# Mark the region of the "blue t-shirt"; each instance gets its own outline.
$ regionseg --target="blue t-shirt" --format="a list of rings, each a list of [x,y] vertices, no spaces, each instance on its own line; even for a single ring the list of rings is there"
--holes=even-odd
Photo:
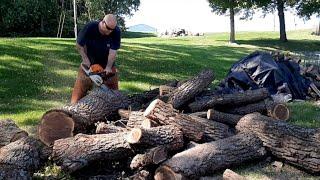
[[[108,35],[102,35],[99,31],[99,21],[94,21],[87,23],[84,27],[79,33],[79,34],[77,38],[77,43],[82,46],[86,46],[87,48],[87,54],[91,64],[100,64],[104,69],[106,66],[108,61],[109,49],[116,50],[118,50],[120,47],[121,32],[119,27],[117,25],[116,28]]]

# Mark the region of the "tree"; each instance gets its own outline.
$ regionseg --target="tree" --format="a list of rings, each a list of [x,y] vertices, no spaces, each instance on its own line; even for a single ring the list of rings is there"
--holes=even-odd
[[[247,18],[251,11],[248,9],[252,7],[252,5],[251,1],[239,0],[226,0],[228,1],[222,0],[208,0],[209,4],[209,5],[212,9],[212,12],[216,12],[215,13],[220,15],[229,13],[230,17],[230,42],[233,43],[235,42],[235,23],[234,18],[235,14],[240,13],[244,8],[245,12],[245,16],[247,16]]]
[[[320,1],[318,0],[313,0],[305,1],[301,0],[296,8],[296,9],[298,13],[301,17],[306,17],[304,18],[310,19],[310,17],[314,14],[318,14],[316,15],[320,16]],[[320,35],[320,20],[319,23],[317,27],[316,28],[315,33],[316,35]]]

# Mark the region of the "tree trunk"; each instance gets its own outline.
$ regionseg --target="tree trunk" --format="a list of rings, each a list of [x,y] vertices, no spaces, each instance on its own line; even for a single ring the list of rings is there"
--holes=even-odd
[[[101,121],[105,121],[106,117],[113,114],[117,112],[118,109],[125,108],[128,106],[128,101],[127,97],[123,96],[119,91],[109,89],[106,91],[99,89],[95,89],[88,95],[83,98],[75,104],[65,106],[60,109],[54,109],[49,111],[44,114],[38,129],[39,139],[47,145],[53,144],[54,140],[70,137],[74,134],[83,132],[83,133],[87,132],[89,128],[93,128],[94,123]]]
[[[194,98],[197,94],[201,93],[205,88],[209,86],[214,79],[213,71],[209,70],[204,70],[196,76],[192,78],[186,82],[176,89],[174,91],[170,96],[169,103],[173,105],[173,107],[177,109],[179,108],[190,100]]]
[[[230,43],[235,43],[235,27],[234,14],[235,16],[234,7],[234,0],[230,0]]]
[[[247,161],[257,159],[263,157],[266,153],[265,149],[262,145],[262,143],[259,138],[251,134],[239,134],[234,136],[224,139],[208,143],[201,144],[194,147],[186,150],[175,155],[170,159],[164,162],[156,171],[155,178],[156,180],[165,179],[173,179],[176,177],[184,177],[192,179],[195,179],[221,169],[227,168],[236,165],[241,164]]]
[[[0,148],[10,143],[20,139],[24,137],[28,136],[28,133],[23,130],[22,130],[17,126],[13,120],[9,119],[4,119],[6,120],[0,120],[0,135],[1,133],[0,140]]]
[[[319,23],[317,27],[316,28],[315,35],[320,36],[320,20]]]
[[[5,146],[0,149],[0,179],[28,179],[28,180],[32,178],[33,173],[39,170],[41,162],[41,146],[40,142],[30,137],[24,137],[20,139]]]
[[[104,134],[117,133],[129,131],[125,128],[121,128],[123,127],[116,126],[112,124],[107,124],[103,122],[99,122],[101,123],[98,123],[96,130],[96,134]]]
[[[149,149],[143,154],[137,154],[132,160],[130,166],[131,169],[137,169],[142,168],[149,165],[155,164],[155,165],[160,163],[167,159],[167,152],[166,148],[160,146],[150,149]]]
[[[277,0],[277,7],[279,19],[280,31],[280,41],[285,42],[289,41],[287,40],[286,31],[285,22],[284,5],[284,1],[282,0]]]
[[[223,174],[223,180],[244,180],[246,179],[242,176],[229,169],[226,169]]]
[[[213,109],[209,109],[207,113],[207,119],[215,121],[222,123],[227,124],[234,127],[243,116],[241,115],[232,114],[220,112]]]
[[[182,128],[183,134],[184,136],[190,140],[195,141],[199,141],[202,139],[204,132],[205,127],[200,123],[199,123],[187,115],[178,113],[178,111],[174,109],[173,108],[171,104],[164,103],[164,102],[158,99],[153,101],[145,111],[144,116],[148,118],[157,122],[158,124],[163,125],[171,125],[169,124],[177,125]]]
[[[55,162],[62,167],[62,169],[70,173],[74,172],[86,166],[91,162],[99,160],[99,161],[110,160],[117,160],[129,157],[130,155],[134,154],[129,143],[125,139],[126,133],[113,133],[109,134],[101,134],[93,135],[77,134],[76,136],[63,139],[56,140],[54,143],[52,157]]]
[[[253,113],[245,116],[237,123],[236,129],[244,133],[249,132],[253,133],[257,136],[262,140],[264,145],[273,155],[277,157],[285,160],[292,164],[302,168],[310,172],[316,173],[320,173],[320,129],[309,129],[291,125],[285,122],[281,121],[275,121],[271,118],[262,115],[258,113]]]
[[[189,104],[189,108],[194,112],[208,110],[206,109],[212,108],[219,105],[220,106],[237,107],[237,106],[259,101],[265,99],[269,96],[268,90],[265,88],[260,88],[262,89],[252,90],[248,90],[242,93],[225,94],[219,95],[214,95],[209,97]]]

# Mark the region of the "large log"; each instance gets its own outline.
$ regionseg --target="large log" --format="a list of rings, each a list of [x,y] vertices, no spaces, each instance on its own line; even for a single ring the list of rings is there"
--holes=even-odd
[[[158,146],[160,147],[155,147],[147,150],[144,154],[137,154],[132,160],[130,166],[131,169],[139,169],[149,165],[155,164],[155,165],[160,163],[167,159],[167,151],[165,147]]]
[[[53,160],[59,165],[67,172],[71,173],[81,169],[86,166],[91,162],[97,161],[112,160],[117,160],[122,159],[134,154],[132,149],[129,143],[125,139],[126,133],[112,133],[110,134],[103,134],[93,135],[77,134],[76,136],[63,139],[56,140],[54,143],[52,155]]]
[[[247,179],[242,176],[229,169],[226,169],[223,174],[223,180],[245,180]]]
[[[208,119],[222,123],[227,124],[231,126],[235,126],[238,122],[243,116],[241,115],[232,114],[220,112],[216,110],[212,109],[209,109],[206,115],[207,115],[207,119]]]
[[[248,90],[242,93],[227,94],[215,95],[211,96],[206,99],[202,99],[189,104],[189,108],[190,108],[192,112],[202,111],[220,105],[234,106],[233,107],[240,105],[247,104],[265,99],[269,96],[268,90],[265,88],[260,88],[262,89],[252,90]]]
[[[31,137],[24,137],[20,139],[5,146],[0,149],[0,179],[28,179],[28,180],[32,178],[33,173],[39,170],[41,164],[42,164],[41,160],[42,150],[40,142]]]
[[[163,125],[167,125],[172,124],[180,126],[183,132],[183,135],[190,140],[195,141],[199,141],[202,139],[204,132],[205,127],[200,123],[196,121],[189,116],[184,114],[178,113],[178,111],[177,110],[173,108],[171,104],[164,103],[164,102],[158,99],[157,99],[152,102],[144,112],[144,116],[150,119],[155,121],[159,124]]]
[[[247,161],[257,159],[262,157],[266,154],[266,150],[262,145],[262,141],[254,135],[250,134],[239,134],[234,136],[224,139],[208,143],[200,144],[192,148],[186,150],[175,155],[170,159],[164,162],[156,171],[155,179],[158,180],[171,179],[175,179],[176,177],[185,178],[195,179],[200,177],[214,172],[214,171],[226,168],[243,163]]]
[[[190,100],[194,98],[197,94],[201,93],[204,89],[208,87],[214,79],[214,75],[212,71],[210,70],[205,70],[201,72],[196,76],[190,79],[177,88],[172,92],[170,96],[169,103],[173,105],[173,107],[177,109],[179,108]]]
[[[0,148],[10,143],[20,139],[24,137],[28,136],[28,133],[18,127],[13,120],[9,119],[3,119],[5,120],[0,120],[0,135],[1,133],[0,140]]]
[[[286,122],[280,121],[276,121],[269,117],[262,115],[258,113],[253,113],[245,116],[237,123],[236,129],[242,132],[252,132],[262,140],[264,145],[273,155],[277,157],[285,160],[292,164],[304,169],[310,172],[319,173],[320,171],[320,129],[310,129],[291,125]]]
[[[105,117],[106,117],[117,112],[118,109],[125,108],[128,106],[128,102],[127,97],[123,95],[118,91],[109,89],[105,90],[99,89],[95,89],[75,104],[67,105],[59,109],[54,109],[49,111],[44,114],[38,129],[39,139],[47,145],[51,145],[55,140],[63,138],[70,137],[77,133],[82,132],[87,132],[88,127],[92,128],[96,122],[101,121],[105,121]]]

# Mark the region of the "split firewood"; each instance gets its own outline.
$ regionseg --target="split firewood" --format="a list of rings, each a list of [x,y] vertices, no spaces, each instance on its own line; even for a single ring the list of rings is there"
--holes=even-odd
[[[126,133],[112,133],[110,134],[101,134],[93,135],[77,134],[76,136],[63,139],[56,140],[54,143],[52,155],[53,160],[57,163],[57,165],[61,166],[64,171],[71,173],[81,169],[86,166],[91,162],[97,161],[112,160],[118,160],[129,157],[134,154],[134,153],[130,145],[125,139]]]
[[[165,147],[163,147],[159,146],[151,149],[145,150],[147,151],[143,154],[137,154],[132,160],[130,166],[131,169],[137,169],[148,166],[149,165],[156,165],[162,162],[167,159],[167,151]]]
[[[292,125],[286,122],[282,121],[276,121],[269,117],[262,115],[258,113],[253,113],[247,115],[240,119],[236,127],[237,130],[241,132],[252,132],[262,140],[265,147],[275,156],[279,158],[283,159],[292,164],[302,168],[310,172],[316,173],[320,173],[320,129],[310,129]]]
[[[131,111],[126,109],[119,109],[118,112],[119,116],[124,119],[129,119],[129,118]]]
[[[189,104],[189,108],[190,108],[192,112],[203,111],[216,106],[221,105],[233,106],[234,107],[240,105],[247,104],[259,101],[264,99],[268,97],[269,93],[267,89],[265,88],[260,88],[262,89],[252,90],[248,90],[242,93],[225,94],[219,95],[214,95],[206,99],[202,99]]]
[[[179,108],[200,93],[211,84],[211,83],[214,79],[214,75],[212,71],[210,70],[205,70],[201,72],[196,76],[190,79],[177,88],[172,92],[170,96],[169,103],[173,105],[173,107],[177,109]]]
[[[103,134],[116,133],[128,131],[127,129],[122,127],[116,126],[112,124],[107,124],[103,122],[99,122],[101,123],[98,123],[96,130],[96,134]]]
[[[160,126],[146,129],[140,128],[133,128],[130,132],[126,137],[126,141],[132,144],[150,147],[162,146],[166,148],[168,151],[173,150],[172,151],[181,149],[183,146],[184,141],[183,140],[183,135],[181,130],[177,126],[173,125],[166,125],[164,126]]]
[[[232,114],[220,112],[216,110],[212,109],[209,109],[206,115],[207,115],[207,119],[208,119],[222,123],[227,124],[231,126],[235,126],[238,122],[243,116],[241,115]]]
[[[183,132],[183,135],[190,140],[195,141],[199,141],[202,139],[204,132],[205,127],[200,123],[196,121],[189,116],[184,114],[178,113],[178,111],[173,108],[171,104],[164,103],[164,102],[158,99],[157,99],[152,102],[144,112],[144,116],[150,119],[155,121],[159,124],[163,125],[167,125],[172,124],[180,126]]]
[[[0,140],[0,148],[10,143],[20,139],[28,136],[28,133],[18,127],[13,120],[9,119],[3,119],[5,120],[0,120],[0,135],[1,133]]]
[[[38,141],[31,137],[24,137],[7,145],[2,147],[0,150],[0,179],[26,179],[28,180],[32,178],[33,173],[39,170],[42,163],[41,158],[42,150],[40,141]]]
[[[158,180],[181,178],[185,178],[194,179],[214,172],[214,171],[230,167],[236,165],[241,164],[247,161],[257,159],[262,157],[266,154],[266,150],[262,145],[262,141],[257,137],[251,134],[237,134],[237,135],[224,139],[208,143],[200,144],[192,148],[186,150],[175,155],[170,159],[166,161],[156,170],[155,179]]]
[[[229,169],[226,169],[223,174],[223,180],[244,180],[247,179],[242,176]]]
[[[60,109],[54,109],[49,111],[44,114],[38,129],[39,139],[47,145],[51,145],[55,140],[63,138],[70,137],[77,133],[82,132],[87,132],[87,129],[92,126],[94,127],[94,123],[101,121],[105,121],[105,117],[112,114],[117,112],[118,109],[125,108],[128,106],[128,102],[127,97],[123,95],[118,91],[109,89],[105,90],[99,89],[95,89],[75,104],[65,106]]]

